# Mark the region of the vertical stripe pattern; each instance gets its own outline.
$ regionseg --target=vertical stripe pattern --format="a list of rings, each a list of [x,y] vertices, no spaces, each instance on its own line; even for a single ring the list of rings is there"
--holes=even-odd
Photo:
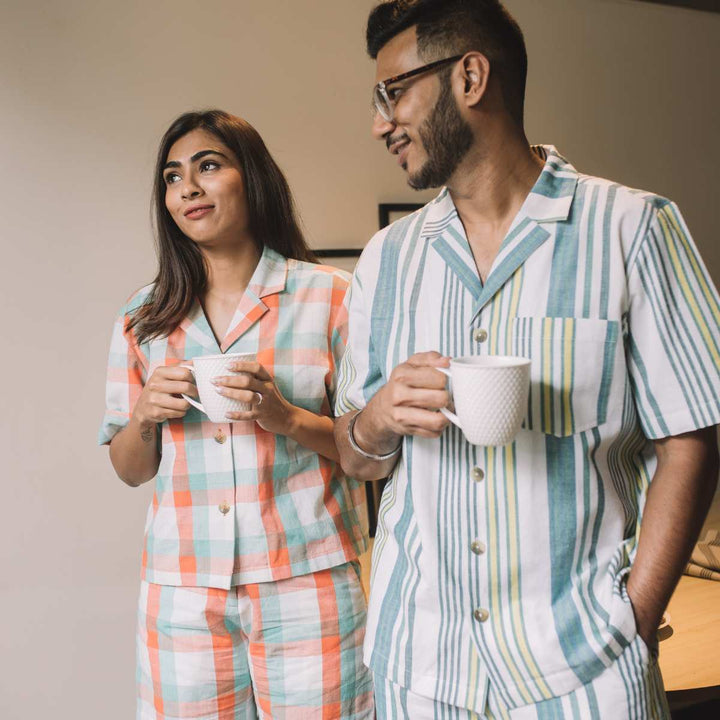
[[[503,448],[473,447],[453,424],[437,439],[407,438],[381,503],[374,561],[365,657],[375,673],[402,688],[394,694],[382,689],[388,708],[397,708],[393,696],[407,704],[410,693],[480,714],[491,697],[495,717],[512,717],[521,708],[538,707],[542,717],[592,717],[606,700],[593,689],[595,680],[621,668],[629,684],[621,702],[635,706],[632,693],[645,698],[641,677],[622,664],[637,641],[632,609],[623,597],[623,581],[634,558],[645,497],[657,463],[651,441],[720,422],[720,308],[718,297],[676,206],[665,198],[578,173],[552,146],[535,149],[546,164],[508,232],[483,285],[463,228],[447,189],[423,209],[381,231],[369,243],[358,263],[349,296],[349,343],[340,370],[337,414],[364,407],[398,364],[418,352],[434,350],[448,356],[511,354],[531,359],[531,386],[523,428],[513,443]],[[583,695],[571,695],[580,687],[591,688]]]

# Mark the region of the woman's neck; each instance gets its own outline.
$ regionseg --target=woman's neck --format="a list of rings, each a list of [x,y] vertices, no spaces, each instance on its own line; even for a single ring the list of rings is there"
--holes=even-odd
[[[236,298],[243,295],[260,259],[261,252],[254,242],[250,242],[230,248],[204,248],[203,252],[207,265],[207,283],[205,295],[228,299]]]

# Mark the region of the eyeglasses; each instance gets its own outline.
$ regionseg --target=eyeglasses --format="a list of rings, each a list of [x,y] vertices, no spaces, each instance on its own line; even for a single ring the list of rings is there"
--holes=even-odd
[[[390,122],[394,119],[395,100],[389,96],[387,89],[389,85],[435,69],[441,66],[461,59],[464,55],[461,54],[435,61],[409,71],[387,79],[380,82],[374,87],[373,94],[373,103],[374,107],[386,121]]]

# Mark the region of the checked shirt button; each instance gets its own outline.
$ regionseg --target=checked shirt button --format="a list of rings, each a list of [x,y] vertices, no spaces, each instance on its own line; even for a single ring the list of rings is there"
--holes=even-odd
[[[221,428],[219,428],[214,436],[214,440],[219,444],[224,444],[226,441],[227,437],[226,435]]]
[[[218,509],[223,515],[227,515],[232,507],[226,502],[224,502],[219,505]]]

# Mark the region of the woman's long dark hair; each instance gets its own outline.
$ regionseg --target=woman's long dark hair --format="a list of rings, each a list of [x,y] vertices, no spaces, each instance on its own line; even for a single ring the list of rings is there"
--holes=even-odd
[[[155,170],[153,201],[155,217],[158,270],[151,293],[145,302],[134,314],[126,329],[134,329],[138,343],[158,337],[165,337],[174,331],[190,310],[195,300],[207,287],[207,273],[204,258],[197,245],[179,230],[165,205],[166,187],[163,174],[170,148],[176,141],[193,130],[202,129],[214,135],[234,153],[243,170],[249,219],[248,228],[260,251],[266,246],[286,257],[312,262],[316,261],[305,240],[299,225],[292,195],[284,175],[273,159],[258,132],[243,119],[217,109],[200,112],[189,112],[178,117],[167,130],[160,143]]]

